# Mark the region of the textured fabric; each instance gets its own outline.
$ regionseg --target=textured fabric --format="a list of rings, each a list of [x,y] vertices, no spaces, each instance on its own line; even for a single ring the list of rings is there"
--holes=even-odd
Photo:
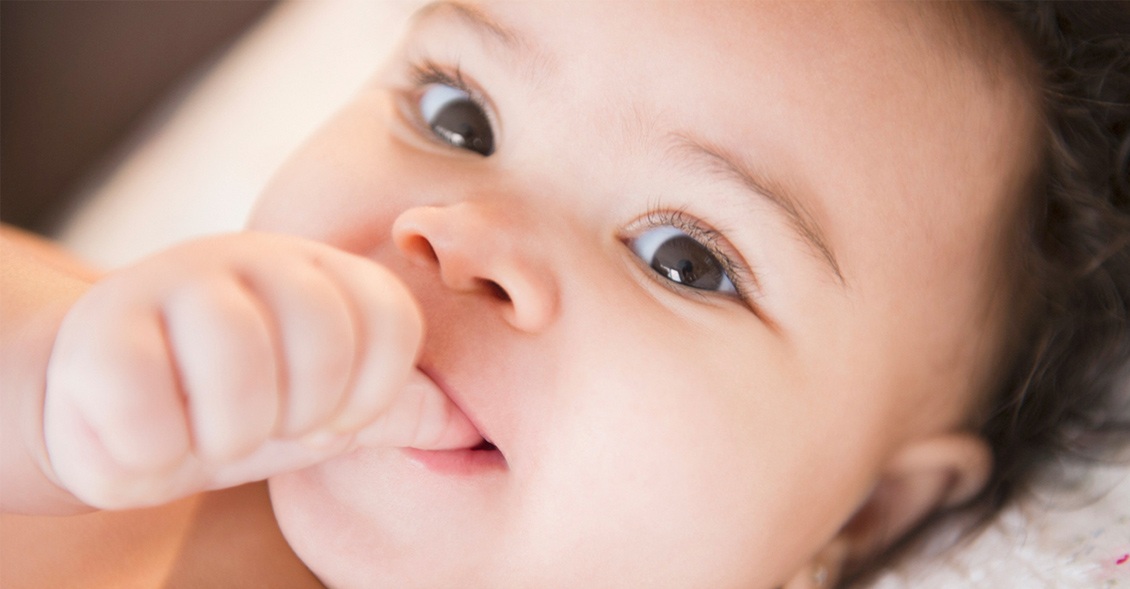
[[[1130,468],[1093,468],[1085,477],[1087,482],[1070,491],[1038,492],[1005,510],[989,528],[979,535],[948,549],[943,548],[953,542],[952,534],[940,533],[922,553],[909,556],[879,578],[869,589],[935,589],[961,587],[979,587],[1009,589],[1034,588],[1105,589],[1130,587]]]

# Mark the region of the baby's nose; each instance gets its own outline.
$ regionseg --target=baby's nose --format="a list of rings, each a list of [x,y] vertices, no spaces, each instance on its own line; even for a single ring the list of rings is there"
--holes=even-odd
[[[514,328],[528,332],[541,331],[552,322],[557,312],[559,292],[556,277],[540,253],[544,247],[533,230],[500,211],[493,211],[481,205],[466,202],[451,205],[414,207],[403,212],[392,225],[392,236],[397,249],[410,260],[418,265],[438,270],[442,283],[456,292],[475,294],[492,299],[501,309],[504,317]]]

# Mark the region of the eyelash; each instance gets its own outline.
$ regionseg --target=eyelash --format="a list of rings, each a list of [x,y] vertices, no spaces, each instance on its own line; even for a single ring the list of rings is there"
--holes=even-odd
[[[497,137],[498,124],[494,109],[484,95],[476,86],[465,79],[458,64],[451,67],[445,67],[429,59],[425,59],[415,62],[410,62],[408,66],[413,98],[409,103],[414,104],[418,101],[418,94],[430,85],[435,84],[446,85],[466,93],[472,102],[485,113],[491,127],[495,132]],[[450,147],[447,143],[434,137],[434,133],[422,119],[417,107],[413,106],[410,110],[414,124],[430,139],[434,139],[439,144]]]
[[[756,308],[755,299],[757,284],[754,273],[725,237],[723,232],[709,226],[684,210],[665,208],[652,205],[648,211],[629,227],[630,233],[640,233],[644,230],[665,226],[675,227],[703,245],[721,264],[724,270],[731,280],[737,293],[737,297],[752,308]],[[707,296],[703,291],[667,280],[650,272],[660,284],[679,293],[702,297]]]
[[[448,68],[442,67],[430,60],[409,64],[414,87],[421,88],[434,83],[446,84],[472,94],[472,90],[464,79],[458,65],[451,69],[452,73],[448,74]]]

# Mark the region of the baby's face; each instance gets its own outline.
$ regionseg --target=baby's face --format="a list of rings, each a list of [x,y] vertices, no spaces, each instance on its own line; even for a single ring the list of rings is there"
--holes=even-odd
[[[432,7],[420,13],[392,63],[282,170],[253,216],[252,228],[306,235],[367,256],[397,272],[417,295],[428,326],[419,366],[447,390],[500,451],[433,453],[395,449],[367,449],[270,482],[279,520],[296,551],[328,584],[357,587],[769,587],[779,583],[833,537],[870,493],[887,458],[907,441],[962,426],[974,406],[996,350],[1000,317],[993,294],[1002,236],[1027,159],[1031,111],[1014,83],[995,77],[953,38],[942,7],[909,5],[571,2]]]

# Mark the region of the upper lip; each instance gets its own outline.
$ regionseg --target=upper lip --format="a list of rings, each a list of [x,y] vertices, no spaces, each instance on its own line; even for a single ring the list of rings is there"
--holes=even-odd
[[[468,407],[465,401],[455,389],[453,389],[437,370],[430,366],[425,364],[420,364],[417,368],[426,376],[433,381],[436,385],[468,419],[478,432],[481,437],[488,443],[495,444],[494,438],[483,428],[480,420],[476,414]]]

